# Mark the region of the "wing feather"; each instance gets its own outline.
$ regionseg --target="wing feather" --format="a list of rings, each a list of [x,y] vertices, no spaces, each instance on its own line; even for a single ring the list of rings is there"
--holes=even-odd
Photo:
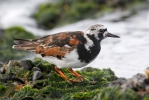
[[[35,53],[37,54],[41,54],[43,57],[46,56],[53,56],[59,58],[59,59],[64,58],[65,55],[69,53],[76,48],[79,43],[82,43],[82,41],[80,41],[80,38],[83,38],[83,35],[84,33],[80,31],[76,31],[74,32],[62,32],[57,34],[49,35],[45,37],[39,39],[36,41],[40,42],[40,45],[36,47]]]

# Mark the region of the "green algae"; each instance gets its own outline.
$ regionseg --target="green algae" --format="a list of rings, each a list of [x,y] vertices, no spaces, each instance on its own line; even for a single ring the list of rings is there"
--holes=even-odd
[[[2,95],[6,89],[6,86],[0,84],[0,95]]]
[[[34,89],[30,86],[26,86],[22,88],[18,91],[18,92],[14,94],[12,98],[14,98],[11,100],[21,100],[25,97],[32,97],[36,99],[37,97],[40,97],[38,93],[40,91],[36,89]],[[39,100],[40,98],[37,99]]]
[[[20,61],[14,60],[16,61],[10,61],[6,66],[5,64],[6,69],[6,73],[2,75],[1,75],[3,79],[9,75],[11,73],[13,73],[14,77],[10,78],[5,82],[0,82],[0,87],[2,87],[1,92],[2,90],[4,95],[0,95],[0,98],[8,98],[14,100],[21,100],[22,98],[29,97],[33,98],[36,100],[40,100],[40,99],[44,100],[48,99],[57,100],[62,99],[60,100],[67,99],[80,100],[84,99],[85,100],[93,98],[100,90],[101,88],[105,86],[111,81],[116,79],[116,77],[113,72],[109,69],[103,69],[103,70],[95,68],[88,67],[81,70],[82,71],[76,71],[80,74],[86,79],[85,81],[77,83],[71,82],[70,83],[64,80],[63,79],[54,69],[54,65],[50,64],[49,62],[45,61],[40,58],[35,58],[33,61],[27,60],[26,61],[28,64],[29,62],[33,69],[33,67],[39,67],[41,70],[43,74],[43,78],[38,80],[32,81],[33,74],[33,70],[32,69],[28,70],[24,68],[20,65]],[[62,72],[69,78],[75,79],[77,77],[73,75],[66,69],[62,69]],[[23,82],[24,80],[24,84],[23,84],[12,78],[17,78],[22,80]]]
[[[6,71],[4,74],[0,74],[0,99],[2,100],[6,99],[15,100],[22,100],[25,98],[30,98],[36,100],[88,100],[148,100],[148,96],[147,94],[143,96],[142,96],[132,89],[130,88],[126,88],[124,89],[118,86],[117,87],[113,86],[108,86],[109,83],[118,79],[112,70],[108,68],[109,69],[101,69],[89,67],[84,68],[81,70],[76,70],[76,73],[77,72],[83,76],[85,80],[82,82],[77,83],[75,82],[68,82],[63,79],[54,69],[54,65],[50,64],[49,62],[45,61],[40,58],[36,58],[33,60],[24,60],[22,61],[27,63],[26,64],[32,67],[31,68],[31,69],[26,69],[27,66],[26,67],[21,65],[20,63],[21,61],[14,60],[9,62],[8,64],[4,64],[5,66]],[[33,80],[33,77],[34,71],[32,70],[35,66],[41,69],[42,75],[43,73],[42,78],[41,78],[37,80]],[[75,76],[68,71],[65,67],[62,71],[67,77],[72,79],[76,79],[76,76]],[[21,82],[17,79],[19,79],[25,83]],[[6,80],[4,81],[1,80]]]
[[[132,8],[138,4],[144,3],[144,1],[138,0],[129,1],[125,0],[118,1],[108,0],[110,1],[102,0],[56,0],[56,2],[50,3],[41,4],[37,9],[37,11],[31,16],[36,20],[39,27],[45,29],[50,29],[59,26],[64,25],[66,24],[75,22],[83,19],[90,18],[96,18],[105,14],[105,13],[114,11],[117,8],[123,9],[123,10],[127,8],[131,9]]]
[[[141,100],[142,97],[135,92],[131,89],[127,88],[128,89],[123,90],[119,87],[107,87],[102,89],[101,89],[99,93],[92,99],[95,100]]]

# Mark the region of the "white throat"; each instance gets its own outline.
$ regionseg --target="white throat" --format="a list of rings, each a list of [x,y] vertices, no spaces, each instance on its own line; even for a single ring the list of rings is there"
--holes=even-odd
[[[85,47],[89,52],[90,49],[89,48],[93,46],[94,46],[94,44],[92,40],[86,35],[88,34],[84,34],[84,36],[87,42],[86,41]]]

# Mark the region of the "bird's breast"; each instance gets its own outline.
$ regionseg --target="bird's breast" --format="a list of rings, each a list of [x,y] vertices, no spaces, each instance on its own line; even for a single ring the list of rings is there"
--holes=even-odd
[[[89,63],[95,59],[99,53],[100,51],[100,45],[94,45],[89,47],[89,49],[86,48],[85,45],[79,45],[77,50],[79,57],[80,61],[83,62]]]

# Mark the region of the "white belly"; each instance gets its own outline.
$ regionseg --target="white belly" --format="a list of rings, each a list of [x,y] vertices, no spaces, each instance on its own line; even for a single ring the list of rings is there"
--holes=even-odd
[[[78,59],[78,54],[76,49],[73,50],[73,51],[68,54],[66,54],[65,58],[62,58],[61,60],[55,57],[49,56],[51,57],[47,57],[47,56],[43,58],[46,60],[51,63],[55,65],[59,68],[78,68],[86,66],[88,63],[82,62],[79,60]]]

